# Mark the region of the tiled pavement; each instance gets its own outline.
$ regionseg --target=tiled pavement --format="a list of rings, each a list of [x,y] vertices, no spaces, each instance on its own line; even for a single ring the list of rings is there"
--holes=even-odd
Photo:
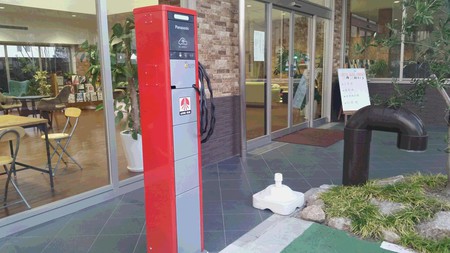
[[[326,148],[274,142],[249,153],[246,160],[234,157],[221,162],[203,167],[204,234],[206,251],[218,252],[270,216],[271,212],[254,209],[251,204],[251,196],[273,183],[273,175],[277,172],[283,173],[284,183],[294,190],[304,192],[311,188],[324,184],[340,184],[342,179],[343,140]],[[97,252],[101,253],[122,252],[145,252],[146,240],[145,236],[144,197],[143,190],[140,189],[84,210],[18,233],[0,240],[0,252],[10,253],[23,252]],[[370,178],[380,178],[420,171],[424,173],[445,173],[446,153],[442,151],[445,147],[446,127],[428,127],[429,138],[427,151],[422,153],[410,153],[398,150],[396,146],[396,134],[384,132],[373,132],[371,145]]]

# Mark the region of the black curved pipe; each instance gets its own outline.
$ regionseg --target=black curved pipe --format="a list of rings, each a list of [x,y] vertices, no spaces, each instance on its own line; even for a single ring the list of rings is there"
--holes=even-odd
[[[405,108],[390,108],[383,106],[375,106],[369,105],[359,110],[348,120],[344,130],[344,152],[343,175],[343,185],[360,185],[366,183],[368,179],[371,135],[372,130],[376,130],[390,132],[397,132],[397,147],[400,149],[414,151],[422,151],[426,150],[428,137],[421,120],[416,114]]]

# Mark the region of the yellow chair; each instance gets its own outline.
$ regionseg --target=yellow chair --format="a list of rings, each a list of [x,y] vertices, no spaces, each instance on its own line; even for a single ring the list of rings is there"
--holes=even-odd
[[[62,132],[48,134],[49,144],[53,148],[53,152],[51,156],[51,160],[55,154],[58,154],[58,160],[53,170],[54,175],[60,164],[61,160],[65,163],[67,169],[67,162],[62,158],[64,153],[82,170],[81,165],[67,152],[67,148],[73,136],[73,134],[78,124],[80,113],[81,115],[81,109],[74,107],[67,107],[64,112],[67,119],[64,127]],[[41,139],[45,140],[45,135],[41,135]],[[54,144],[50,143],[54,140]]]
[[[4,202],[4,209],[10,205],[22,202],[24,202],[29,209],[31,208],[23,195],[16,184],[14,180],[11,179],[11,175],[15,172],[16,159],[19,149],[20,143],[20,139],[24,136],[25,132],[22,127],[12,127],[8,128],[0,129],[0,142],[9,142],[11,146],[11,155],[0,155],[0,166],[3,166],[5,172],[1,174],[7,174],[7,180],[5,185]],[[7,197],[9,185],[10,181],[22,200],[7,205]],[[9,169],[7,168],[9,164]]]

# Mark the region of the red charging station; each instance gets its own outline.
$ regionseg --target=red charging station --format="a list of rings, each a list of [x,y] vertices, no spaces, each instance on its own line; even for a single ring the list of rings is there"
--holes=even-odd
[[[197,92],[198,84],[197,16],[194,10],[164,5],[159,5],[134,9],[135,22],[141,117],[144,164],[144,177],[147,247],[147,252],[169,253],[174,252],[200,252],[204,251],[203,238],[202,192],[201,177],[201,153],[198,96]]]

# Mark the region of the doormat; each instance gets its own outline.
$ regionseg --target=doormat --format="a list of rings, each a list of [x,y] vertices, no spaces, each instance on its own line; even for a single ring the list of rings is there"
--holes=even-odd
[[[323,147],[327,147],[343,139],[344,133],[340,130],[326,129],[310,128],[306,128],[279,138],[275,139],[274,141],[291,143],[296,144],[309,145]]]
[[[283,249],[282,253],[319,253],[384,253],[393,252],[380,248],[381,243],[366,241],[360,239],[352,236],[343,231],[332,228],[321,224],[313,223],[308,229],[290,243],[287,247]]]

